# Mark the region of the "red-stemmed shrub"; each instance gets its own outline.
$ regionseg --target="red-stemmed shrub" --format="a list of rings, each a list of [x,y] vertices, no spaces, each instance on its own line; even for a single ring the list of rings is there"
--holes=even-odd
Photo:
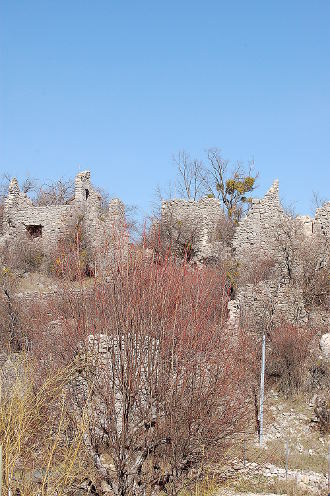
[[[131,247],[124,253],[116,253],[112,264],[107,269],[107,278],[96,279],[93,287],[78,292],[63,288],[61,295],[31,304],[25,311],[30,352],[38,360],[41,376],[47,370],[65,366],[78,359],[79,374],[72,382],[72,406],[77,415],[89,415],[88,428],[84,436],[86,446],[98,472],[100,480],[106,481],[116,495],[143,494],[148,486],[151,490],[165,490],[170,494],[176,494],[186,477],[195,475],[203,460],[218,460],[233,436],[242,431],[253,414],[252,388],[254,352],[248,336],[241,331],[233,333],[227,327],[227,309],[228,297],[224,275],[215,267],[192,267],[164,254],[158,256],[147,250]],[[95,346],[102,349],[102,353],[95,353]]]

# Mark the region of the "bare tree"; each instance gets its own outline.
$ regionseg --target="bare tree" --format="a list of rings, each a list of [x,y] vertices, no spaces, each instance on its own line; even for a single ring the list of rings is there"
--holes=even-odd
[[[205,181],[206,173],[203,162],[192,158],[184,151],[180,151],[177,155],[173,156],[173,160],[177,168],[178,176],[178,183],[177,188],[180,195],[188,199],[197,200],[205,193]]]
[[[314,214],[315,210],[323,206],[328,201],[330,201],[325,197],[321,197],[321,196],[318,192],[314,191],[313,191],[311,204],[311,208],[313,211]]]
[[[254,163],[252,162],[246,167],[239,163],[233,166],[229,161],[223,158],[219,149],[215,148],[211,148],[207,150],[207,157],[206,162],[191,158],[186,152],[182,151],[177,154],[174,158],[178,174],[178,189],[180,194],[189,199],[197,200],[206,195],[215,197],[220,199],[224,210],[230,218],[237,222],[241,217],[250,204],[251,199],[247,194],[253,191],[256,187],[256,181],[258,174],[253,171]]]
[[[38,188],[34,202],[35,204],[40,206],[53,205],[62,205],[68,202],[73,199],[74,195],[74,183],[72,179],[64,180],[66,179],[61,179],[45,184]]]
[[[248,169],[244,168],[242,164],[238,163],[234,166],[230,165],[229,161],[223,158],[219,149],[212,148],[207,151],[208,165],[208,174],[206,177],[207,186],[209,193],[220,199],[229,217],[237,221],[241,218],[244,212],[249,205],[251,198],[246,195],[256,189],[256,181],[258,174],[253,172],[254,163],[252,162],[248,165]]]

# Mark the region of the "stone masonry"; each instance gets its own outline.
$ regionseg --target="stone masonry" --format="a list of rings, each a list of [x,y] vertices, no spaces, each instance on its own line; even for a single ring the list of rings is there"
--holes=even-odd
[[[262,199],[253,199],[251,207],[247,214],[242,220],[237,227],[233,242],[233,247],[236,255],[239,259],[247,251],[256,250],[261,251],[267,254],[272,250],[274,234],[280,222],[284,220],[285,214],[279,199],[279,184],[277,179],[272,186]]]
[[[289,243],[287,250],[290,256],[290,243],[299,244],[299,240],[321,234],[328,238],[330,233],[330,202],[316,210],[315,219],[305,216],[300,216],[293,220],[285,212],[280,204],[278,181],[275,181],[262,200],[253,200],[251,208],[244,219],[238,225],[233,242],[234,254],[238,261],[243,260],[248,254],[248,259],[254,256],[270,256],[277,260],[277,276],[275,280],[263,281],[255,285],[247,285],[240,288],[236,296],[238,305],[241,309],[241,318],[246,313],[253,315],[256,327],[260,329],[283,318],[297,324],[306,323],[309,317],[305,310],[302,291],[291,281],[285,268],[285,254],[281,248],[281,239],[285,238],[284,232],[286,224],[295,239],[291,240],[289,235],[285,240]],[[294,269],[299,270],[299,266]]]
[[[67,235],[74,224],[82,222],[85,236],[92,251],[99,249],[104,240],[104,235],[109,236],[116,229],[125,225],[124,205],[120,200],[114,199],[110,202],[108,211],[102,210],[100,194],[93,187],[90,180],[90,171],[79,172],[75,179],[75,190],[74,197],[64,205],[35,206],[26,194],[22,193],[15,178],[11,181],[4,207],[2,242],[27,237],[36,241],[45,253],[51,251],[59,240]]]
[[[52,251],[59,240],[69,234],[74,223],[81,222],[84,234],[95,260],[104,263],[108,263],[104,254],[115,253],[116,243],[127,243],[128,239],[125,233],[125,212],[123,203],[116,198],[111,201],[107,210],[103,209],[100,194],[92,187],[89,171],[78,173],[75,179],[75,188],[74,197],[64,205],[36,206],[20,189],[16,178],[11,181],[4,206],[2,243],[26,238],[31,239],[46,253]],[[183,246],[189,241],[193,244],[193,262],[210,262],[227,256],[229,249],[222,240],[221,231],[225,217],[219,199],[206,197],[198,201],[178,199],[162,202],[162,225],[166,227],[170,239],[181,242]],[[292,222],[282,207],[279,198],[279,187],[277,179],[262,199],[254,199],[249,211],[237,226],[232,245],[233,255],[239,265],[241,260],[254,260],[254,254],[269,256],[276,255],[281,273],[281,263],[278,245],[275,241],[280,228],[287,221]],[[280,274],[276,280],[262,281],[257,285],[248,285],[240,288],[233,306],[236,316],[248,309],[261,319],[265,316],[265,307],[272,318],[279,313],[285,313],[291,321],[304,322],[306,318],[301,291],[288,283],[287,277]],[[298,232],[305,237],[319,235],[329,239],[330,231],[330,201],[316,210],[315,220],[305,216],[297,217],[294,222]],[[97,258],[96,253],[102,254]]]
[[[219,224],[224,217],[224,214],[221,208],[220,200],[206,197],[198,201],[181,199],[175,199],[163,202],[162,207],[162,224],[166,226],[167,230],[172,234],[173,238],[177,239],[181,236],[184,241],[193,241],[195,256],[195,261],[208,261],[218,256],[221,245],[221,241],[217,238],[217,228]]]
[[[293,242],[298,243],[300,238],[323,234],[328,239],[330,235],[330,202],[317,209],[315,219],[305,216],[298,217],[294,220],[284,211],[279,198],[279,184],[277,179],[262,199],[253,199],[251,207],[246,216],[239,222],[234,235],[232,247],[234,257],[239,265],[241,261],[254,260],[262,257],[277,260],[277,275],[276,279],[262,281],[256,285],[249,284],[240,288],[234,301],[229,302],[229,323],[234,328],[247,313],[253,314],[257,328],[264,327],[266,321],[275,321],[283,316],[290,321],[301,324],[307,321],[308,317],[304,307],[303,296],[300,288],[291,283],[285,270],[284,254],[280,244],[286,242],[285,233],[285,227],[291,233],[297,234],[298,238]],[[221,220],[224,216],[219,200],[212,198],[203,198],[197,202],[192,200],[173,200],[162,203],[162,221],[169,226],[175,239],[180,231],[188,230],[188,235],[195,240],[195,261],[208,261],[216,258],[227,250],[221,242]]]
[[[198,258],[206,260],[216,254],[221,246],[221,233],[215,234],[224,216],[219,199],[205,197],[197,201],[192,200],[176,199],[163,202],[162,207],[162,221],[168,225],[170,229],[176,233],[180,230],[189,230],[189,234],[195,238],[195,246]],[[262,253],[272,255],[275,250],[274,239],[279,227],[289,216],[285,213],[279,198],[279,183],[277,179],[262,199],[253,199],[251,207],[247,214],[238,224],[233,241],[233,248],[236,258],[244,257],[246,252],[256,251],[258,254]],[[297,223],[301,228],[304,235],[309,236],[320,233],[329,238],[330,234],[330,201],[316,210],[315,219],[305,216],[300,216],[296,218]]]
[[[274,238],[278,230],[279,225],[289,217],[284,211],[279,198],[279,183],[276,179],[271,187],[262,199],[253,199],[251,207],[247,214],[238,225],[233,242],[233,247],[238,259],[246,251],[256,250],[269,254],[274,250]],[[322,234],[329,238],[330,234],[330,201],[316,210],[315,219],[305,216],[299,216],[295,219],[301,226],[304,236],[310,236],[317,233]]]

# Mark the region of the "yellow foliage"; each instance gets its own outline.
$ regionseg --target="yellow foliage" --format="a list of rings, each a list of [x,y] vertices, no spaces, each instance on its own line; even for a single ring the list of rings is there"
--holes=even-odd
[[[233,193],[237,192],[241,195],[243,195],[247,192],[251,191],[253,189],[255,181],[255,178],[248,176],[242,179],[228,179],[226,182],[226,192],[230,194],[235,194]]]

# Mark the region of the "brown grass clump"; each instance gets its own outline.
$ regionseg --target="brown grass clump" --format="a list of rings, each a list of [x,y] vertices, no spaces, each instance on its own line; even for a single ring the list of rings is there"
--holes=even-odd
[[[0,394],[0,442],[3,448],[3,491],[22,494],[29,496],[40,494],[66,494],[78,488],[84,480],[88,463],[83,447],[84,418],[78,423],[73,424],[68,405],[67,391],[66,387],[72,376],[73,370],[69,368],[60,369],[54,374],[44,377],[41,382],[36,369],[29,360],[22,356],[7,361],[1,371]]]

